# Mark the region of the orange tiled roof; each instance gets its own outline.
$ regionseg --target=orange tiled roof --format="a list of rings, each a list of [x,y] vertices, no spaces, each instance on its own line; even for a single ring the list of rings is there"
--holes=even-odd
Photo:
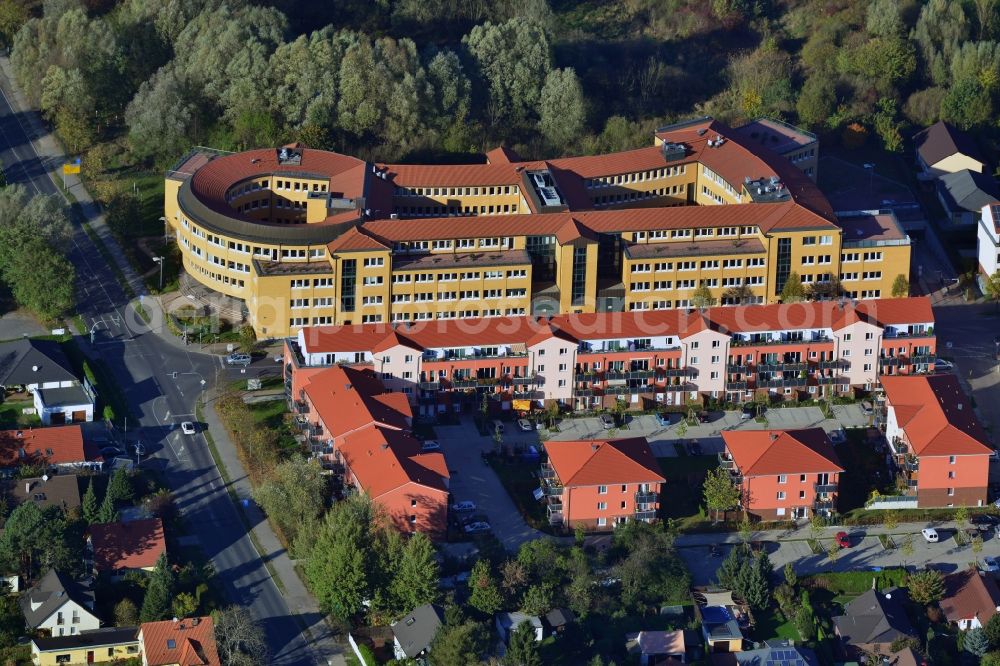
[[[796,430],[722,431],[724,442],[737,467],[744,476],[764,476],[784,474],[843,472],[839,460],[827,434],[820,427]]]
[[[564,486],[587,486],[623,483],[664,483],[665,479],[645,437],[636,437],[627,439],[609,440],[558,441],[550,440],[545,442],[544,447],[550,463]]]
[[[158,559],[166,550],[166,546],[163,525],[160,517],[123,523],[95,524],[90,527],[90,537],[93,550],[95,568],[100,572],[128,569],[141,569],[154,567]]]
[[[449,476],[443,453],[435,452],[422,453],[420,442],[408,434],[376,425],[369,425],[361,429],[347,434],[338,448],[348,467],[368,495],[373,499],[411,483],[447,493],[446,480]]]
[[[512,149],[503,145],[501,145],[485,153],[488,164],[498,164],[520,162],[522,161],[521,157]]]
[[[339,236],[326,246],[331,253],[358,251],[385,250],[390,247],[383,242],[361,231],[356,227],[352,227]]]
[[[713,307],[704,311],[668,310],[604,313],[559,314],[548,318],[520,317],[504,317],[452,320],[432,320],[398,325],[376,324],[303,328],[303,337],[306,353],[342,351],[384,350],[398,343],[416,349],[426,349],[521,343],[530,344],[547,331],[556,329],[565,340],[585,340],[673,335],[682,336],[708,328],[728,333],[739,333],[827,328],[837,329],[856,315],[883,326],[934,322],[934,317],[928,297],[868,300],[842,307],[838,302],[826,301],[785,304]],[[846,308],[855,308],[857,312],[845,317]]]
[[[309,377],[303,389],[317,413],[322,419],[328,431],[326,435],[335,438],[373,423],[400,430],[409,428],[409,420],[413,415],[405,394],[399,393],[402,399],[389,397],[393,394],[386,395],[382,382],[369,369],[359,369],[335,365]]]
[[[208,616],[202,617],[144,623],[140,625],[139,635],[144,656],[144,664],[151,666],[167,666],[176,664],[180,666],[220,666],[221,662],[217,651],[212,618]]]
[[[898,422],[917,456],[969,455],[985,455],[992,452],[992,448],[987,445],[988,437],[975,416],[973,407],[953,374],[936,375],[886,376],[881,378],[887,401],[904,420]]]
[[[88,457],[83,438],[81,426],[77,425],[0,431],[0,467],[8,467],[31,463],[43,459],[47,460],[50,464],[69,464],[88,461],[92,456]]]

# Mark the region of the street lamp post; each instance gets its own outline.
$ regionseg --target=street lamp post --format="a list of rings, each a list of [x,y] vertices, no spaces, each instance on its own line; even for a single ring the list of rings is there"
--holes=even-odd
[[[168,227],[167,222],[167,218],[162,215],[159,219],[164,225],[164,244],[166,245],[169,241]]]
[[[159,280],[159,288],[161,292],[163,288],[163,273],[164,257],[160,256],[161,257],[153,257],[153,261],[158,264],[160,269]]]

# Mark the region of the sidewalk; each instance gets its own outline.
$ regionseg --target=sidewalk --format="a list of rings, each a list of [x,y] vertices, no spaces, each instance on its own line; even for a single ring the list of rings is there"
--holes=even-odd
[[[264,514],[251,498],[252,489],[235,447],[214,408],[214,401],[217,395],[214,390],[205,393],[204,421],[213,438],[218,456],[218,464],[231,489],[239,499],[238,507],[252,526],[255,547],[262,550],[273,573],[278,580],[278,586],[291,612],[302,618],[320,618],[308,625],[303,635],[309,642],[310,647],[321,655],[324,661],[335,666],[347,666],[342,651],[316,602],[306,588],[295,569],[291,559],[271,528]]]
[[[958,529],[958,524],[953,521],[901,522],[893,530],[888,530],[882,525],[852,526],[832,526],[824,528],[817,538],[821,540],[830,540],[839,532],[844,531],[851,535],[877,536],[882,534],[899,535],[919,535],[923,528],[930,526],[940,530],[954,531]],[[814,538],[810,524],[805,523],[800,525],[789,525],[788,529],[755,531],[750,536],[750,541],[768,541],[773,542],[802,541]],[[742,536],[737,532],[706,533],[682,534],[677,537],[675,542],[678,547],[694,547],[718,544],[733,544],[742,542]]]

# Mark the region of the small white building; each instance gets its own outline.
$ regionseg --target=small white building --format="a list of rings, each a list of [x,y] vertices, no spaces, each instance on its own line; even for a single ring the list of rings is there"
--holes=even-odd
[[[93,388],[86,379],[81,380],[74,374],[68,359],[57,342],[50,340],[25,339],[0,344],[0,387],[5,392],[23,392],[32,395],[35,410],[44,425],[93,421],[95,397]]]
[[[977,244],[978,270],[980,275],[987,278],[995,273],[1000,267],[1000,203],[992,203],[983,207],[980,223],[977,228]]]
[[[53,637],[76,635],[84,631],[94,630],[100,628],[100,620],[94,613],[94,592],[90,581],[75,581],[52,569],[21,597],[20,604],[29,630],[48,630]]]
[[[541,619],[537,616],[529,615],[519,612],[504,612],[496,615],[495,620],[495,625],[501,639],[505,644],[509,642],[510,636],[522,623],[529,623],[534,629],[536,643],[542,641],[544,637],[544,631]]]

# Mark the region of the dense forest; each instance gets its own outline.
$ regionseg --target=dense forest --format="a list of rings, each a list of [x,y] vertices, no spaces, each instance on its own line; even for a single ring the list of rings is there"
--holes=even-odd
[[[11,46],[11,59],[21,84],[75,153],[112,142],[124,149],[123,163],[164,167],[194,143],[236,149],[295,140],[382,160],[462,158],[503,141],[530,156],[615,150],[645,144],[654,125],[695,114],[710,114],[731,122],[762,115],[779,117],[833,136],[846,127],[863,130],[889,150],[900,150],[911,129],[941,118],[978,131],[985,142],[994,141],[993,109],[1000,91],[1000,21],[996,0],[471,0],[346,0],[334,3],[309,0],[0,0],[0,36]]]

